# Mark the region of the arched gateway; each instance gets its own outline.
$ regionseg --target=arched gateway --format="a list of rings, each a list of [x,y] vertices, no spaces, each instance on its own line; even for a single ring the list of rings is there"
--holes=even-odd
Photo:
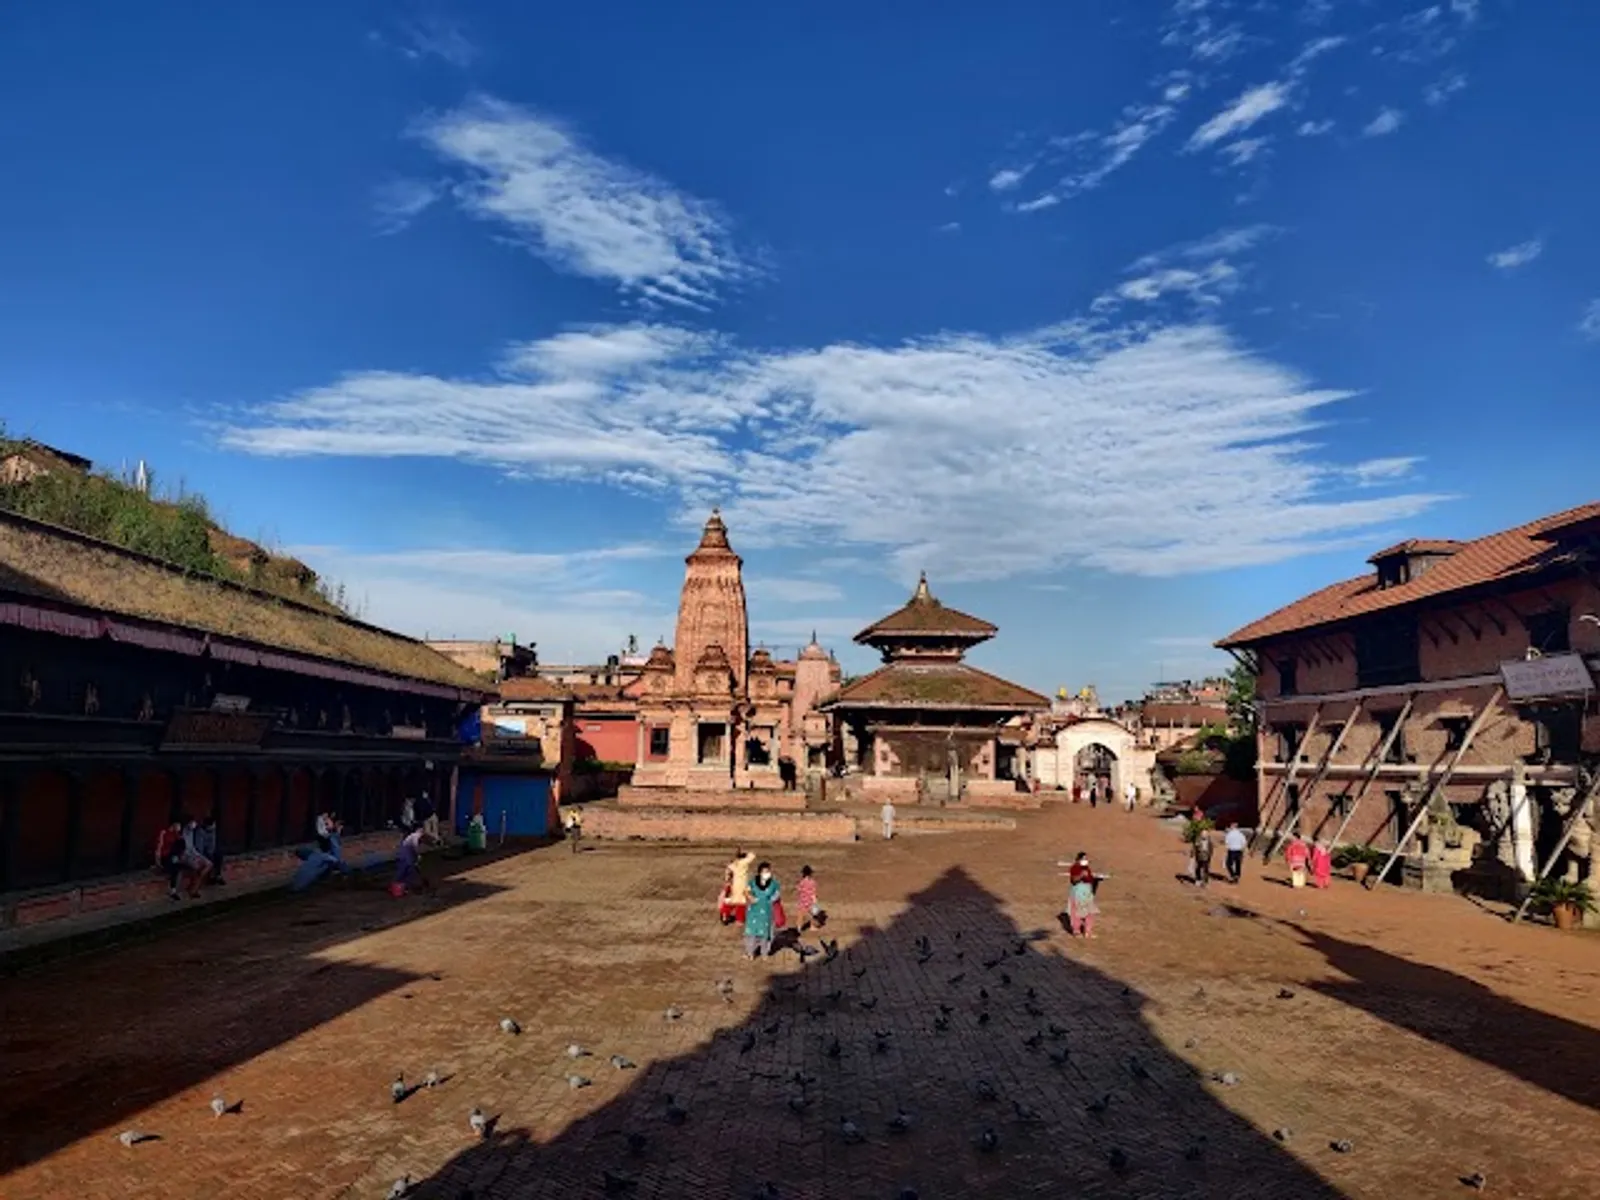
[[[1126,727],[1110,719],[1093,717],[1077,721],[1058,731],[1053,745],[1042,745],[1035,750],[1035,772],[1041,788],[1060,788],[1069,792],[1076,782],[1087,787],[1093,774],[1108,780],[1112,797],[1119,797],[1125,782],[1131,777],[1137,785],[1142,781],[1132,776],[1131,763],[1136,745],[1136,738]]]

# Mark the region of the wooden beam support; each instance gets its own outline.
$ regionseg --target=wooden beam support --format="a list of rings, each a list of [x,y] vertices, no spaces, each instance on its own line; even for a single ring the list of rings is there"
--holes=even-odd
[[[1495,614],[1488,604],[1483,604],[1482,609],[1485,616],[1496,629],[1501,636],[1505,635],[1507,631],[1507,626]]]
[[[1333,760],[1342,746],[1349,731],[1359,718],[1362,711],[1362,704],[1359,700],[1330,743],[1316,771],[1302,793],[1302,802],[1294,807],[1292,814],[1286,813],[1286,819],[1281,822],[1272,844],[1263,857],[1263,863],[1267,862],[1278,852],[1286,838],[1298,831],[1305,801],[1323,781]]]
[[[1504,684],[1496,686],[1490,697],[1475,715],[1467,730],[1460,747],[1455,751],[1441,776],[1431,783],[1419,801],[1415,815],[1383,867],[1369,883],[1369,889],[1382,883],[1427,815],[1428,807],[1432,800],[1447,784],[1477,735],[1504,693]]]
[[[1418,626],[1419,630],[1429,639],[1431,645],[1436,649],[1440,646],[1439,640],[1429,628],[1425,621],[1419,621]]]
[[[1455,616],[1472,635],[1474,640],[1481,641],[1482,637],[1482,633],[1481,628],[1474,626],[1467,618],[1464,614],[1458,612]]]
[[[1460,639],[1452,628],[1442,616],[1434,618],[1439,627],[1450,639],[1453,644],[1459,644]]]
[[[1600,791],[1600,771],[1596,771],[1595,775],[1581,799],[1575,799],[1573,810],[1569,816],[1560,839],[1549,855],[1511,919],[1512,925],[1520,922],[1533,901],[1535,889],[1552,870],[1569,843],[1579,821],[1588,811]]]
[[[1280,790],[1286,798],[1288,791],[1288,787],[1292,785],[1302,759],[1302,750],[1316,731],[1321,718],[1323,706],[1318,704],[1304,733],[1297,742],[1289,764],[1289,768],[1279,780],[1279,785],[1269,797],[1264,811],[1258,814],[1258,821],[1263,828],[1268,822],[1268,816],[1276,807],[1276,797]],[[1257,828],[1252,837],[1252,844],[1259,838],[1262,828]]]
[[[1336,847],[1349,825],[1362,799],[1385,765],[1385,761],[1395,742],[1399,737],[1416,701],[1416,693],[1410,693],[1394,724],[1376,748],[1369,762],[1369,768],[1358,789],[1333,839],[1333,843]]]

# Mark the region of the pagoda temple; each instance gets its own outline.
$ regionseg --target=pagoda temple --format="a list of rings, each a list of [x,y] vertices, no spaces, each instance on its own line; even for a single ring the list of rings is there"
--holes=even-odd
[[[821,707],[839,720],[846,756],[862,771],[864,793],[911,801],[923,798],[958,800],[964,795],[1017,792],[1022,786],[1021,732],[1018,719],[1050,709],[1049,698],[964,663],[965,652],[997,634],[993,624],[942,604],[930,591],[925,572],[907,604],[857,634],[854,641],[878,649],[885,665],[845,686]]]

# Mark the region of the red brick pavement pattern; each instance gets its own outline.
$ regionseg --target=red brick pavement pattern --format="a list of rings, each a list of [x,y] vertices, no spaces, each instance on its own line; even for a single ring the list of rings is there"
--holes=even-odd
[[[1018,830],[768,851],[790,889],[801,862],[814,865],[842,952],[834,962],[747,964],[712,913],[722,854],[704,849],[602,845],[573,856],[564,845],[485,865],[445,883],[437,901],[395,901],[376,891],[330,891],[6,982],[0,1153],[4,1197],[381,1197],[403,1172],[429,1197],[599,1197],[608,1167],[636,1180],[621,1196],[744,1200],[769,1178],[781,1197],[891,1197],[910,1184],[924,1197],[1466,1196],[1457,1176],[1484,1171],[1492,1197],[1589,1197],[1600,1163],[1600,954],[1592,937],[1510,926],[1461,900],[1337,886],[1329,893],[1297,892],[1262,878],[1200,894],[1173,879],[1182,862],[1174,834],[1147,816],[1069,806],[1020,819]],[[1107,872],[1100,938],[1070,943],[1054,923],[1062,888],[1054,860],[1085,846]],[[432,1068],[447,1079],[395,1106],[387,1091],[397,1070],[416,1082]],[[472,1141],[465,1116],[475,1104],[500,1119],[489,1142]],[[813,1077],[806,1113],[790,1112],[794,1071]],[[916,1118],[910,1134],[892,1135],[886,1122],[900,1104]],[[216,1090],[245,1107],[215,1120],[207,1105]],[[146,1129],[162,1139],[124,1150],[116,1131]],[[669,1093],[690,1111],[681,1128],[663,1119]],[[839,1118],[859,1122],[868,1142],[846,1145]],[[598,1052],[574,1067],[562,1049],[575,1040]],[[972,1144],[985,1125],[1002,1139],[992,1156]],[[1055,930],[1014,954],[1016,932]],[[629,1155],[625,1132],[647,1133],[645,1153]],[[919,964],[912,942],[928,935],[935,957]],[[523,1022],[521,1038],[497,1032],[504,1014]],[[721,975],[735,979],[731,1004],[711,986]],[[595,1084],[573,1092],[564,1077],[576,1068]],[[641,1066],[617,1072],[606,1057],[619,1051]],[[1039,1125],[1018,1121],[1012,1101],[1039,1112]],[[1000,1094],[992,1103],[973,1095],[980,1078]],[[1103,1117],[1087,1107],[1109,1092]]]

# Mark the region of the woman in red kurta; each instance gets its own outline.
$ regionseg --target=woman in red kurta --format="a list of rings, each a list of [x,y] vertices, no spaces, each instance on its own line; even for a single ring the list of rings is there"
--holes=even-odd
[[[1314,884],[1319,890],[1330,887],[1332,872],[1332,860],[1331,849],[1327,842],[1319,840],[1312,847],[1310,857],[1311,872]]]
[[[1305,886],[1310,853],[1309,847],[1300,835],[1296,834],[1292,838],[1285,852],[1285,861],[1290,871],[1291,887],[1300,888]]]

